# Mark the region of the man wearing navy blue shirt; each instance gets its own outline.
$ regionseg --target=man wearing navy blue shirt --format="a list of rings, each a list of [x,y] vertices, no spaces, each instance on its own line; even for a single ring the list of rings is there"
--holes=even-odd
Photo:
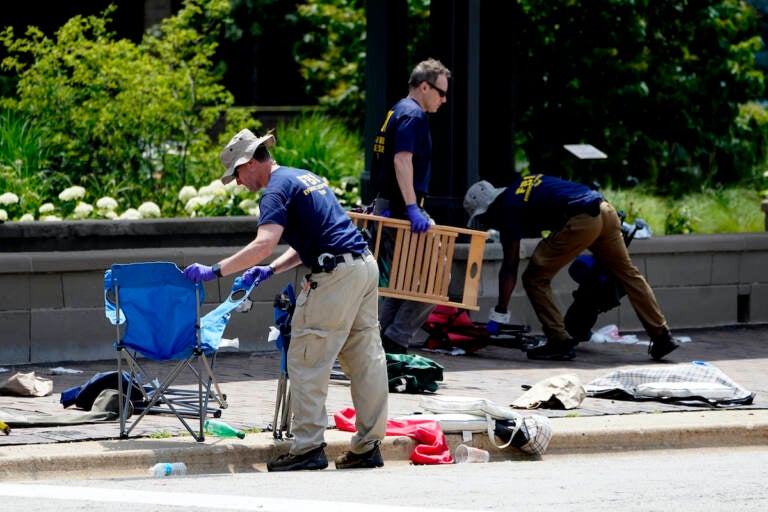
[[[426,59],[415,66],[409,79],[409,95],[397,102],[388,112],[374,141],[372,167],[376,182],[377,194],[373,214],[409,220],[413,234],[425,232],[433,222],[423,207],[430,180],[432,152],[432,142],[427,114],[436,112],[447,100],[448,82],[452,73],[437,59]],[[416,335],[434,308],[434,304],[384,297],[380,303],[379,317],[384,348],[389,353],[407,353],[408,346],[415,342]],[[382,233],[380,257],[384,262],[391,261],[393,249],[391,235],[386,228]]]
[[[494,188],[488,181],[479,181],[470,187],[464,198],[464,208],[470,216],[469,225],[476,221],[484,227],[498,229],[504,257],[499,273],[499,300],[490,316],[489,325],[509,322],[508,303],[517,281],[521,238],[540,238],[543,230],[550,233],[538,243],[522,276],[523,286],[548,340],[546,345],[527,351],[530,359],[572,359],[575,354],[573,349],[578,342],[569,335],[563,317],[553,301],[551,281],[557,272],[587,249],[614,275],[623,288],[638,317],[651,339],[649,353],[654,360],[659,360],[679,346],[672,338],[666,320],[648,283],[630,259],[621,229],[621,222],[616,211],[599,192],[581,184],[541,174],[530,174],[519,179],[509,187]]]
[[[328,418],[325,404],[332,367],[337,358],[351,382],[350,389],[355,410],[357,430],[350,443],[350,450],[335,459],[336,469],[381,467],[383,462],[379,446],[385,435],[388,412],[388,382],[385,353],[382,348],[378,324],[378,266],[363,237],[324,180],[310,171],[277,165],[267,148],[276,142],[272,134],[258,137],[246,129],[234,136],[222,152],[221,161],[226,170],[221,180],[225,183],[235,180],[252,191],[263,190],[256,238],[236,253],[211,266],[195,263],[184,269],[184,276],[196,282],[205,281],[247,269],[242,276],[245,286],[257,285],[273,275],[303,264],[311,269],[297,297],[291,324],[291,340],[287,356],[287,368],[291,383],[291,407],[293,415],[293,441],[289,452],[269,461],[266,468],[270,471],[313,470],[327,468],[324,435]],[[282,238],[290,247],[268,265],[257,265],[272,254]]]

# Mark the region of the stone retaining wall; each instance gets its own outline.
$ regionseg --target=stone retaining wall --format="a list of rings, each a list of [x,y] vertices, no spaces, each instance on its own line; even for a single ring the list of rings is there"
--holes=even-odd
[[[102,226],[110,225],[111,234],[97,232],[101,227],[79,225],[55,232],[51,227],[35,223],[28,226],[49,231],[9,237],[7,227],[20,232],[16,222],[0,226],[0,329],[0,365],[13,364],[105,359],[114,357],[114,328],[105,320],[103,302],[103,274],[111,264],[147,261],[172,261],[183,267],[197,261],[211,264],[229,255],[253,237],[254,219],[200,221],[185,220],[184,235],[174,234],[177,223],[125,223],[118,230],[113,222],[95,221]],[[768,233],[708,235],[676,235],[633,241],[630,250],[634,262],[651,283],[672,329],[768,322]],[[224,336],[239,339],[241,351],[270,351],[276,348],[267,341],[268,329],[273,322],[273,297],[290,281],[297,284],[306,269],[296,269],[268,280],[253,293],[254,306],[249,313],[234,313]],[[480,310],[471,312],[473,319],[484,321],[497,296],[496,276],[501,262],[501,246],[488,242],[485,251],[479,302]],[[610,323],[617,324],[622,331],[641,331],[641,327],[625,297],[619,307],[600,316],[597,327]],[[520,285],[510,303],[513,322],[529,324],[536,333],[540,328]],[[232,283],[232,277],[206,283],[205,313],[225,299]],[[553,281],[556,299],[563,312],[568,307],[575,284],[564,269]],[[467,247],[459,244],[455,253],[452,292],[459,296]],[[131,232],[152,247],[126,248]],[[537,240],[524,240],[522,270]],[[55,246],[49,238],[58,238],[67,249],[85,245],[88,250],[50,250]]]

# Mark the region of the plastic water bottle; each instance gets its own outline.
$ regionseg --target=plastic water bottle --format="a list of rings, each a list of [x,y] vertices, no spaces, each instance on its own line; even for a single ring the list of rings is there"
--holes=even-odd
[[[187,474],[187,467],[185,463],[181,462],[177,462],[171,463],[164,462],[156,464],[149,469],[150,475],[156,477],[179,476]]]
[[[219,437],[236,437],[242,439],[246,436],[244,432],[233,427],[222,421],[208,419],[205,422],[204,427],[204,431],[209,434]]]

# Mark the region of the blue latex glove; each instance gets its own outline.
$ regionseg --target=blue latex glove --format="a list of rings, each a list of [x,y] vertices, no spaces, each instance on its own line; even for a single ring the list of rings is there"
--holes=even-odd
[[[273,269],[269,266],[253,266],[244,272],[242,276],[242,281],[245,286],[249,288],[252,286],[258,286],[260,282],[269,278],[273,275]]]
[[[493,335],[497,335],[499,331],[500,324],[509,324],[510,320],[510,313],[499,313],[494,310],[492,310],[489,316],[489,320],[486,324],[486,331]]]
[[[408,217],[411,222],[411,231],[415,233],[422,233],[427,231],[430,226],[430,222],[422,213],[418,206],[414,203],[406,206]]]
[[[378,213],[379,217],[380,216],[389,218],[391,215],[391,213],[389,209],[385,209]]]
[[[203,281],[209,281],[217,278],[212,269],[211,266],[204,265],[197,263],[193,263],[184,269],[183,273],[184,277],[195,283],[199,283]]]

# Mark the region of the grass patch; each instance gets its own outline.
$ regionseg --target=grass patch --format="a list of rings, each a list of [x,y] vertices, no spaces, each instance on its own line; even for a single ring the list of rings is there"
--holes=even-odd
[[[764,214],[761,210],[762,194],[758,191],[743,187],[732,187],[725,189],[713,189],[687,195],[679,199],[653,196],[634,190],[616,190],[606,189],[602,191],[605,197],[619,210],[623,210],[627,215],[627,222],[631,223],[640,217],[650,225],[654,235],[732,233],[757,232],[764,231]]]

